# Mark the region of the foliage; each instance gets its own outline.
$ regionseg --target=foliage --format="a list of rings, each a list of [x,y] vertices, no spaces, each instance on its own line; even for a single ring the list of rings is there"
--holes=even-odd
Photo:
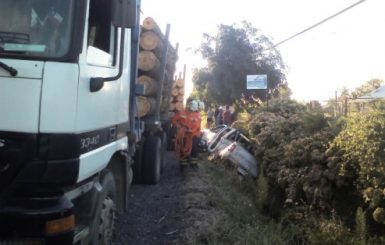
[[[248,136],[248,128],[247,126],[248,122],[243,120],[238,120],[234,122],[233,122],[231,126],[234,128],[235,128],[239,130],[247,136]]]
[[[260,163],[269,182],[270,192],[268,196],[273,198],[268,198],[266,205],[277,210],[270,210],[271,215],[284,206],[289,207],[300,205],[308,205],[319,210],[326,210],[330,211],[337,207],[336,203],[340,196],[346,197],[346,186],[349,181],[343,176],[339,176],[339,166],[335,163],[339,159],[331,158],[326,154],[329,144],[340,131],[344,125],[344,121],[326,117],[320,108],[315,108],[309,112],[305,106],[294,101],[274,100],[267,109],[254,115],[248,126],[248,135],[254,143],[254,154]]]
[[[277,180],[281,187],[285,189],[286,197],[286,203],[290,205],[296,205],[303,203],[322,209],[326,209],[331,210],[331,201],[335,192],[333,184],[337,177],[338,169],[332,169],[327,166],[327,158],[324,152],[327,148],[327,143],[332,136],[326,130],[311,136],[293,140],[284,147],[284,152],[281,163],[280,169]]]
[[[370,148],[377,145],[377,149],[385,149],[383,135],[385,131],[383,122],[385,112],[378,111],[367,115],[358,115],[352,118],[326,118],[320,110],[307,111],[306,107],[288,101],[287,108],[278,109],[273,106],[270,111],[266,109],[255,114],[248,120],[238,121],[236,126],[246,130],[254,144],[254,154],[261,165],[262,173],[257,179],[255,183],[243,182],[247,195],[251,194],[256,208],[276,218],[276,226],[269,222],[262,226],[257,222],[251,222],[242,214],[237,214],[231,217],[242,217],[242,224],[233,225],[214,240],[210,240],[211,244],[273,244],[319,244],[384,244],[384,237],[373,236],[373,234],[384,234],[384,226],[380,226],[376,231],[373,227],[373,222],[385,223],[384,198],[384,185],[374,186],[375,179],[381,180],[380,175],[379,161],[384,159],[383,155],[378,155]],[[277,237],[271,237],[271,229],[277,229]],[[365,163],[361,169],[360,163],[369,160]],[[237,205],[232,203],[230,210]],[[285,243],[281,238],[287,238]],[[363,178],[365,172],[366,179]]]
[[[285,118],[288,118],[292,116],[297,113],[303,112],[307,109],[304,105],[292,100],[273,99],[275,100],[270,101],[269,105],[265,110],[279,115]]]
[[[276,221],[261,214],[253,201],[260,192],[255,192],[255,182],[251,180],[240,182],[236,175],[226,170],[228,168],[215,166],[207,162],[201,166],[203,171],[199,171],[200,176],[207,185],[205,193],[211,206],[211,211],[219,211],[224,214],[225,219],[215,227],[210,227],[211,233],[203,235],[195,232],[195,241],[185,243],[188,244],[219,244],[223,245],[244,244],[278,244],[295,244],[296,238],[302,236],[302,232],[297,226]],[[260,183],[258,180],[258,186],[263,188]]]
[[[369,93],[380,87],[380,86],[384,84],[384,81],[380,79],[371,79],[362,85],[358,87],[352,92],[351,97],[354,99]]]
[[[359,238],[360,242],[364,245],[367,238],[367,231],[368,231],[367,227],[366,214],[361,207],[358,207],[356,213],[356,233]]]
[[[269,95],[273,97],[278,95],[280,86],[286,86],[285,75],[285,68],[280,53],[274,48],[270,38],[264,35],[249,23],[244,22],[240,25],[219,25],[217,34],[213,35],[205,34],[204,36],[205,40],[201,44],[200,52],[209,65],[207,67],[195,70],[193,78],[194,85],[199,95],[218,104],[232,104],[241,98],[248,102],[266,99],[265,90],[255,90],[251,92],[246,90],[246,75],[255,74],[267,74]]]
[[[340,175],[349,178],[356,178],[354,182],[355,186],[362,194],[363,199],[371,208],[381,208],[385,207],[385,197],[384,197],[385,183],[385,111],[374,111],[367,114],[357,114],[348,119],[346,127],[335,139],[331,144],[330,151],[338,152],[340,156],[337,163],[340,169]],[[382,213],[381,209],[377,209],[374,219],[384,224],[385,219],[382,221]]]
[[[262,174],[257,179],[256,192],[255,205],[270,215],[283,220],[288,219],[298,227],[295,233],[297,237],[292,237],[293,241],[300,241],[307,244],[380,244],[384,243],[384,238],[373,236],[373,234],[384,234],[385,228],[385,113],[383,103],[378,103],[376,108],[371,112],[352,115],[348,117],[333,118],[327,117],[320,107],[312,106],[310,112],[307,107],[290,100],[273,100],[268,108],[264,107],[257,108],[248,120],[238,121],[234,126],[243,128],[248,134],[253,143],[253,152],[262,169]]]
[[[311,216],[305,221],[305,225],[303,228],[306,235],[307,241],[308,244],[319,245],[349,244],[353,245],[358,243],[356,243],[357,238],[339,219],[335,218],[321,217],[313,215],[309,215]]]
[[[373,91],[383,85],[384,81],[380,79],[371,79],[353,90],[352,92],[345,87],[342,88],[336,91],[336,95],[335,98],[330,98],[327,103],[324,109],[328,114],[332,115],[336,114],[337,115],[342,115],[352,111],[360,111],[360,104],[364,103],[369,105],[373,102],[367,102],[358,100],[351,104],[348,103],[348,101],[354,100]],[[370,105],[375,108],[376,108],[376,105]]]
[[[256,190],[256,198],[255,203],[257,207],[260,211],[262,211],[264,206],[266,203],[268,196],[268,192],[269,190],[267,178],[262,174],[261,174],[257,177]],[[263,172],[264,172],[262,168],[260,171]]]

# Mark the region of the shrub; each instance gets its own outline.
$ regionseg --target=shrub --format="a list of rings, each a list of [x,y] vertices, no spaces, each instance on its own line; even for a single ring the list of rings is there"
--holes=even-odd
[[[269,183],[270,188],[268,201],[274,202],[283,200],[287,205],[304,203],[324,209],[331,209],[330,201],[333,195],[334,182],[337,178],[338,172],[337,166],[329,168],[325,152],[328,147],[329,142],[334,138],[336,132],[339,132],[335,128],[337,124],[331,121],[324,116],[321,110],[307,111],[305,107],[295,102],[289,102],[282,104],[282,101],[278,101],[270,107],[268,112],[262,112],[254,116],[250,122],[248,128],[249,135],[255,144],[254,153],[257,159],[261,164]],[[269,205],[276,206],[277,203]]]
[[[363,199],[373,210],[381,210],[376,208],[385,208],[385,196],[384,198],[385,185],[385,112],[378,110],[363,114],[358,114],[348,119],[345,129],[338,135],[332,143],[328,154],[336,159],[335,163],[339,168],[341,176],[352,180],[351,182],[361,194]],[[382,216],[380,211],[373,213],[374,219],[382,223]]]
[[[293,140],[284,147],[284,153],[281,162],[280,170],[278,176],[278,183],[286,191],[286,204],[295,204],[304,203],[322,209],[331,209],[331,201],[333,196],[334,186],[334,182],[338,173],[336,169],[329,168],[327,164],[327,158],[325,154],[329,141],[333,136],[327,131],[323,131],[312,136],[297,139]]]

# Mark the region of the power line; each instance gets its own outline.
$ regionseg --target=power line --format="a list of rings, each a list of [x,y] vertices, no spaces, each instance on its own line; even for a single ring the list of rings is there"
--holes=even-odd
[[[361,0],[349,6],[330,16],[303,30],[281,41],[273,46],[274,48],[296,37],[318,26],[332,19],[345,12],[349,10],[366,1],[367,0]]]

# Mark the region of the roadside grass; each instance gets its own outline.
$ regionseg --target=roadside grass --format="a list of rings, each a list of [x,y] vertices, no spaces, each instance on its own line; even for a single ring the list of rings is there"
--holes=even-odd
[[[197,233],[187,244],[200,245],[261,245],[300,244],[328,245],[341,244],[358,245],[385,244],[384,238],[378,237],[366,237],[365,231],[354,231],[348,228],[344,225],[338,219],[329,217],[322,217],[310,211],[306,212],[301,211],[297,213],[295,209],[289,210],[285,210],[285,214],[278,220],[264,215],[261,211],[263,202],[266,197],[267,187],[265,181],[259,178],[258,180],[246,179],[240,180],[237,175],[235,170],[225,164],[218,164],[204,160],[199,171],[199,176],[209,185],[207,189],[206,195],[212,208],[216,209],[225,214],[223,221],[215,227],[210,227],[210,232],[206,232],[201,234]],[[292,217],[300,213],[301,218],[294,218]]]
[[[278,244],[288,244],[288,241],[292,241],[301,240],[301,231],[297,227],[290,224],[283,224],[261,214],[257,206],[253,195],[250,195],[251,186],[255,184],[253,180],[245,180],[241,181],[233,170],[227,168],[222,165],[212,163],[207,161],[203,163],[199,172],[202,178],[208,180],[211,185],[207,194],[213,207],[224,212],[226,218],[218,227],[214,227],[209,235],[202,236],[199,234],[188,244],[208,244],[212,245],[227,244],[235,245],[248,244],[259,244],[263,245]],[[291,243],[294,244],[302,244],[300,243]]]

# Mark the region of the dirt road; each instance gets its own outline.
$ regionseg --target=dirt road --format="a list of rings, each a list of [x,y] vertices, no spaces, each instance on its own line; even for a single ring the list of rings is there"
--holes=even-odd
[[[190,168],[183,174],[180,173],[178,162],[173,152],[168,152],[166,158],[167,164],[161,180],[157,185],[133,185],[131,191],[131,204],[128,212],[119,218],[117,228],[114,245],[130,245],[128,244],[140,245],[206,244],[209,240],[223,225],[227,217],[224,211],[216,205],[216,200],[224,195],[219,193],[218,185],[213,182],[212,174],[210,175],[208,169],[211,165],[206,160],[202,160],[197,171]]]
[[[177,160],[173,152],[167,152],[167,163],[164,173],[160,182],[156,185],[133,185],[131,191],[131,201],[129,211],[118,219],[117,223],[115,239],[113,244],[118,245],[123,245],[133,244],[137,245],[168,244],[166,245],[191,243],[186,241],[195,240],[195,235],[198,235],[208,228],[204,221],[205,214],[209,209],[210,204],[206,195],[207,184],[201,177],[200,170],[196,171],[189,169],[183,174],[180,173]]]
[[[138,245],[167,244],[177,244],[180,237],[180,233],[183,228],[182,216],[183,212],[183,207],[181,198],[182,194],[182,186],[186,179],[180,174],[177,161],[173,153],[168,151],[166,158],[166,166],[160,182],[156,185],[133,185],[131,189],[131,193],[130,197],[131,201],[129,211],[118,219],[117,228],[114,245],[123,245],[133,244]]]

